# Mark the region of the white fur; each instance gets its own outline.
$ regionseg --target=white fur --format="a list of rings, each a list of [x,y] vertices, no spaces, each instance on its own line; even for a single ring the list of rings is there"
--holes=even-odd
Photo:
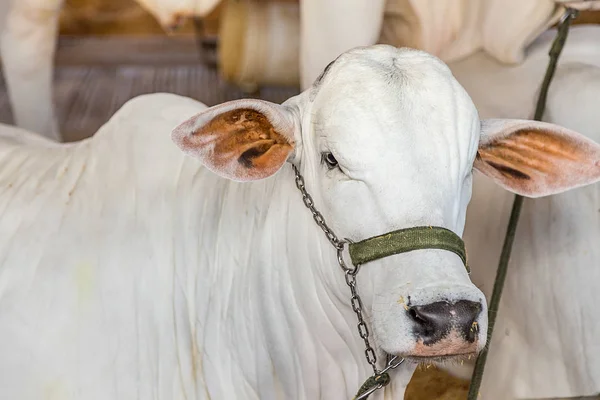
[[[304,206],[288,165],[271,178],[249,183],[237,183],[220,178],[180,152],[169,139],[171,129],[206,108],[200,103],[174,95],[156,94],[130,100],[92,139],[66,146],[40,139],[3,125],[0,143],[0,342],[0,398],[36,399],[49,397],[99,399],[162,398],[166,399],[309,398],[348,399],[370,373],[346,286],[332,248]],[[337,235],[355,240],[394,229],[423,224],[440,225],[462,234],[466,208],[471,192],[471,172],[480,133],[480,120],[470,99],[442,62],[424,53],[379,46],[347,52],[334,64],[317,91],[308,91],[287,101],[283,108],[301,123],[294,128],[297,161],[317,205]],[[358,276],[358,286],[377,351],[403,355],[415,341],[407,333],[409,323],[400,298],[410,295],[414,304],[463,299],[483,302],[478,347],[485,345],[486,311],[482,293],[472,285],[458,256],[443,250],[422,250],[391,257],[364,265]],[[393,384],[372,398],[401,399],[415,366],[408,361],[392,373]],[[320,151],[333,150],[345,173],[319,165]]]
[[[527,199],[520,219],[497,323],[492,341],[481,394],[482,399],[501,400],[532,398],[568,398],[600,393],[600,294],[597,283],[600,279],[600,192],[597,184],[551,197],[533,200]],[[451,66],[454,74],[471,95],[482,117],[532,118],[538,89],[548,61],[547,53],[556,31],[546,32],[530,49],[523,64],[517,67],[506,67],[481,54]],[[544,120],[576,130],[595,141],[600,141],[600,117],[596,106],[600,89],[600,26],[577,26],[572,28],[549,93]],[[491,295],[496,268],[514,196],[500,188],[485,177],[476,173],[472,200],[468,209],[465,238],[472,267],[472,279],[487,295]]]
[[[0,9],[0,57],[14,115],[16,125],[30,131],[35,132],[52,139],[59,140],[61,136],[59,131],[53,104],[52,91],[53,64],[58,30],[59,12],[65,0],[1,0]],[[205,16],[218,4],[219,0],[136,0],[160,22],[165,29],[172,29],[179,22],[178,17],[186,17],[194,15]]]
[[[504,63],[516,64],[522,62],[525,48],[543,32],[555,23],[563,11],[560,0],[397,0],[372,0],[367,2],[359,0],[301,0],[300,5],[301,9],[300,34],[300,77],[302,89],[308,88],[324,67],[339,54],[357,46],[367,46],[378,43],[382,27],[397,34],[386,34],[384,40],[389,44],[414,47],[440,57],[444,62],[452,62],[469,56],[481,49],[496,59]]]
[[[296,108],[302,130],[296,132],[296,143],[301,143],[300,158],[302,172],[322,212],[339,236],[356,241],[400,228],[428,225],[445,227],[461,235],[466,206],[470,198],[472,165],[479,138],[479,122],[476,111],[467,95],[450,74],[448,68],[436,58],[421,52],[384,46],[375,46],[363,49],[355,49],[339,57],[325,76],[317,89],[313,88],[283,104],[289,108]],[[407,316],[401,298],[418,305],[444,300],[464,300],[480,301],[480,293],[470,282],[459,256],[443,251],[425,250],[386,258],[365,265],[363,275],[369,274],[374,296],[371,300],[367,294],[364,301],[373,303],[373,330],[382,349],[392,354],[408,353],[414,344],[414,338],[411,334],[412,322]],[[340,163],[343,173],[336,168],[324,174],[319,154],[330,150]],[[485,327],[486,316],[484,310],[479,320]],[[482,332],[479,345],[486,341]],[[420,178],[426,176],[427,184]]]
[[[303,90],[308,88],[329,62],[344,52],[355,47],[372,45],[376,43],[380,34],[386,0],[371,0],[367,2],[360,0],[332,0],[328,1],[312,0],[300,1],[300,74],[301,86]]]
[[[1,141],[0,398],[38,399],[53,395],[68,398],[350,398],[370,372],[349,303],[349,291],[336,264],[335,252],[303,206],[300,194],[295,187],[291,168],[286,167],[273,178],[251,183],[233,183],[199,167],[196,160],[186,157],[169,141],[169,130],[205,107],[189,99],[163,94],[144,96],[129,102],[91,139],[67,146],[22,138],[17,144],[12,133]],[[470,185],[470,164],[479,140],[477,113],[442,63],[422,53],[410,53],[398,61],[399,70],[420,66],[435,78],[432,80],[416,69],[409,81],[387,87],[378,79],[371,88],[366,80],[365,91],[382,94],[388,106],[354,114],[364,106],[363,95],[344,101],[331,82],[323,85],[312,105],[306,94],[288,101],[295,104],[306,127],[301,160],[308,187],[325,216],[340,235],[356,238],[416,223],[443,225],[461,234]],[[399,295],[414,294],[414,303],[465,297],[480,301],[482,294],[471,285],[460,259],[450,252],[430,250],[396,256],[364,266],[358,279],[367,318],[371,321],[371,310],[389,322],[381,321],[371,342],[379,349],[402,351],[408,344]],[[379,153],[360,158],[371,163],[374,155],[383,157],[368,175],[355,176],[366,203],[359,210],[343,193],[351,188],[321,177],[316,142],[321,139],[319,128],[343,129],[327,116],[338,104],[349,107],[347,118],[336,120],[353,128],[353,137],[328,145],[345,146],[366,140],[375,142],[364,150]],[[395,121],[411,117],[407,107],[406,115],[393,115],[399,101],[395,90],[414,91],[417,82],[440,94],[436,103],[441,108],[445,99],[457,103],[440,114],[440,121],[453,120],[448,129],[432,129],[415,138],[412,145],[401,141],[411,137],[420,121],[392,133]],[[378,185],[392,180],[409,182],[418,170],[410,148],[432,147],[443,168],[427,167],[440,191],[431,191],[430,183],[411,183],[427,191],[401,190],[398,184],[369,187],[360,181]],[[368,57],[384,66],[399,52],[385,46],[367,54],[364,64],[356,61],[328,78],[343,83],[354,79],[354,72],[382,76],[377,66],[370,65]],[[395,371],[385,398],[401,398],[415,366],[408,362]],[[413,112],[426,116],[426,110],[416,111],[429,95],[415,93],[401,101],[414,104]],[[385,134],[385,142],[368,133],[374,129]],[[413,158],[402,159],[390,155],[399,151]],[[485,328],[485,309],[479,322]],[[364,56],[360,50],[348,59]]]
[[[199,167],[196,161],[183,155],[170,141],[169,134],[172,127],[205,107],[200,103],[173,95],[157,94],[136,98],[125,105],[92,139],[68,146],[30,140],[25,132],[4,125],[1,149],[0,208],[2,212],[0,252],[3,262],[0,271],[0,397],[17,399],[64,398],[109,399],[154,398],[166,399],[249,398],[350,398],[369,373],[348,300],[348,292],[331,248],[304,208],[289,167],[273,178],[250,184],[233,183]],[[394,374],[395,398],[400,398],[413,370],[408,365]]]
[[[554,0],[555,1],[560,4],[563,4],[568,7],[580,10],[600,10],[600,1],[596,0]]]
[[[57,141],[60,137],[54,113],[52,94],[53,61],[56,44],[56,38],[58,30],[58,19],[61,5],[63,0],[2,0],[5,2],[3,11],[5,15],[0,15],[0,54],[2,61],[3,72],[6,83],[16,125],[30,131],[39,133]]]
[[[139,4],[153,15],[159,22],[162,26],[168,29],[173,29],[183,21],[178,21],[178,18],[186,18],[192,16],[204,16],[210,13],[222,0],[136,0]]]

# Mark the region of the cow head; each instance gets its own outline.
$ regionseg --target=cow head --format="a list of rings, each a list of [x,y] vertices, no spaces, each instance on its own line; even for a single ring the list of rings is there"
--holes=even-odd
[[[195,16],[205,16],[213,10],[219,2],[216,0],[137,0],[138,3],[147,11],[154,16],[160,24],[167,32],[171,32],[179,28],[184,22],[188,18]]]
[[[172,138],[184,152],[199,159],[207,168],[224,177],[239,181],[257,180],[275,175],[288,161],[299,166],[317,207],[338,236],[357,241],[398,229],[417,226],[441,226],[462,236],[467,206],[471,195],[473,170],[479,170],[507,189],[531,197],[549,195],[600,180],[600,146],[576,133],[547,123],[511,120],[480,120],[472,101],[444,63],[425,52],[382,46],[350,50],[330,64],[310,89],[280,105],[257,100],[240,100],[213,107],[195,116],[175,129]],[[358,280],[364,306],[368,310],[376,344],[387,353],[417,359],[427,357],[441,358],[476,353],[485,345],[487,326],[486,302],[482,292],[471,283],[460,257],[449,251],[429,249],[409,252],[377,260],[362,267]]]

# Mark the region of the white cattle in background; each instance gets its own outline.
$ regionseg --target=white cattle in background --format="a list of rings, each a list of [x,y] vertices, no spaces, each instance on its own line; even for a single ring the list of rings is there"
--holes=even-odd
[[[555,24],[565,12],[565,5],[585,10],[600,9],[600,1],[538,0],[374,0],[368,2],[352,0],[322,0],[282,1],[247,0],[242,2],[230,2],[221,15],[222,33],[219,44],[220,64],[225,79],[248,88],[276,84],[282,85],[297,84],[303,89],[309,87],[329,61],[350,48],[378,43],[423,50],[438,57],[447,63],[454,63],[481,50],[503,64],[517,65],[525,59],[526,49],[539,35]]]
[[[3,72],[10,98],[16,125],[23,128],[59,141],[61,136],[58,128],[52,100],[52,84],[54,55],[56,46],[60,10],[65,0],[0,0],[0,54]],[[143,7],[151,13],[166,30],[174,29],[188,17],[195,16],[206,16],[221,0],[135,0]]]
[[[550,197],[525,201],[514,244],[506,283],[481,390],[481,399],[500,400],[580,397],[600,393],[600,193],[598,184]],[[454,75],[465,88],[476,105],[481,117],[532,118],[540,86],[548,63],[548,51],[557,31],[545,32],[528,50],[527,57],[521,65],[510,67],[499,63],[482,53],[450,66]],[[576,26],[571,29],[550,89],[544,120],[581,132],[593,140],[600,141],[600,114],[597,109],[600,98],[600,26]],[[475,174],[473,197],[468,209],[464,236],[472,269],[472,279],[489,299],[514,196],[480,174]],[[469,378],[470,370],[460,372],[457,366],[449,370]],[[515,155],[524,153],[515,148]],[[560,146],[555,151],[567,151]]]
[[[441,61],[423,52],[378,46],[348,52],[333,62],[310,89],[280,105],[257,100],[241,100],[210,108],[190,99],[165,94],[147,95],[128,102],[93,138],[74,144],[59,144],[3,125],[0,147],[0,398],[29,399],[49,397],[97,399],[166,398],[310,398],[349,399],[369,374],[343,274],[336,262],[336,253],[310,215],[297,191],[290,162],[299,167],[316,205],[337,235],[354,241],[400,228],[429,224],[445,227],[461,235],[475,167],[503,186],[533,196],[555,193],[600,180],[600,146],[580,135],[554,125],[530,121],[480,120],[472,101]],[[358,272],[358,287],[380,361],[386,352],[408,358],[392,375],[393,382],[385,390],[385,398],[401,399],[416,362],[477,352],[485,344],[486,308],[482,293],[472,284],[458,255],[447,251],[429,249],[400,254],[369,263]],[[518,174],[503,174],[508,165],[517,171],[530,166],[511,159],[506,142],[530,148],[532,160],[545,161],[546,174],[523,183]],[[559,144],[568,146],[564,152],[546,151]],[[427,308],[443,302],[446,312]],[[188,158],[171,142],[169,133],[176,126],[172,138]],[[473,322],[479,323],[480,331],[467,329]]]
[[[380,43],[417,48],[437,56],[446,62],[455,62],[482,49],[502,63],[517,64],[523,60],[525,48],[543,32],[555,23],[564,11],[563,0],[378,0],[365,1],[357,0],[301,0],[300,76],[302,89],[309,87],[325,65],[341,53],[356,46],[365,46]],[[580,1],[572,4],[584,9],[600,5],[600,1],[590,2]]]
[[[278,53],[295,52],[300,48],[298,58],[302,90],[308,88],[327,63],[345,51],[358,46],[372,45],[378,42],[421,49],[438,56],[445,62],[455,61],[482,49],[502,62],[515,63],[522,61],[525,47],[558,19],[564,8],[560,6],[565,0],[465,0],[458,2],[453,0],[312,0],[301,0],[300,38],[289,37],[289,45],[282,45],[282,38],[267,38]],[[52,76],[59,13],[64,0],[2,0],[0,7],[0,53],[16,125],[54,139],[61,139],[52,102]],[[181,23],[186,16],[206,16],[222,0],[135,0],[156,17],[165,29],[169,30]],[[581,1],[573,3],[580,8],[589,8],[600,5],[600,1],[590,2]]]

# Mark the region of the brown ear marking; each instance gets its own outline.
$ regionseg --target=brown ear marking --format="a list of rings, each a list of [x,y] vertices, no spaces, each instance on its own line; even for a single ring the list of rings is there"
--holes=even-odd
[[[293,144],[282,134],[277,131],[271,122],[262,112],[249,108],[241,108],[228,111],[218,115],[190,135],[184,138],[185,145],[192,148],[209,147],[211,169],[242,179],[261,179],[274,173],[283,165],[293,148]]]
[[[582,151],[578,143],[561,135],[549,135],[543,131],[532,129],[520,129],[507,136],[493,140],[480,147],[478,153],[479,158],[502,173],[516,179],[530,179],[535,173],[550,174],[556,169],[556,160],[562,160],[568,162],[577,162]]]
[[[497,170],[504,175],[511,178],[521,180],[530,180],[531,178],[530,176],[515,169],[508,166],[503,165],[496,163],[492,161],[487,161],[487,165],[488,164]]]
[[[487,142],[486,137],[480,144],[475,161],[474,167],[501,185],[515,193],[531,197],[538,197],[562,192],[566,190],[595,182],[600,178],[600,155],[598,145],[579,134],[554,127],[539,127],[531,126],[521,128],[502,136],[492,137]]]

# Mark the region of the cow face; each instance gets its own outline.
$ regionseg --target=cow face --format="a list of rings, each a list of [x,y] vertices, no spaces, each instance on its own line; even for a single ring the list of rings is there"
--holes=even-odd
[[[477,169],[511,191],[532,197],[555,193],[600,180],[600,147],[578,134],[549,124],[507,120],[480,121],[472,101],[441,61],[423,52],[383,46],[355,49],[342,55],[327,68],[310,89],[280,105],[257,100],[239,100],[211,108],[195,116],[175,129],[172,136],[176,144],[185,152],[201,160],[206,167],[224,177],[239,181],[262,179],[273,175],[288,161],[299,166],[317,207],[338,236],[356,241],[398,229],[416,226],[442,226],[462,236],[467,205],[470,200],[473,170]],[[373,329],[376,345],[387,353],[417,359],[450,357],[477,353],[486,343],[487,317],[485,297],[471,282],[460,258],[447,250],[416,250],[364,264],[358,276],[359,288]]]

